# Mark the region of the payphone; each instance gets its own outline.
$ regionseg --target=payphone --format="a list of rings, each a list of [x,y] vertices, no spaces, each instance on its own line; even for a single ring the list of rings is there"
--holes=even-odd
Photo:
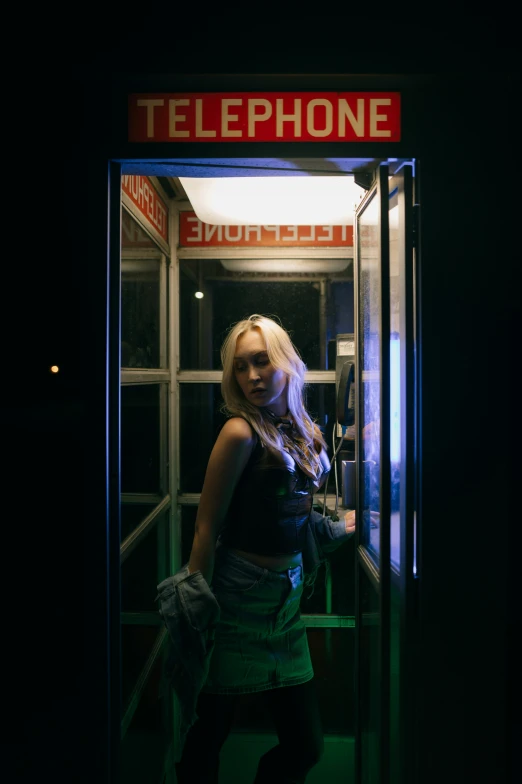
[[[335,361],[336,377],[336,435],[339,440],[338,444],[334,450],[334,467],[336,483],[336,508],[337,506],[337,490],[338,484],[337,477],[341,476],[341,503],[344,508],[355,508],[355,341],[353,333],[341,333],[336,336],[336,357]]]

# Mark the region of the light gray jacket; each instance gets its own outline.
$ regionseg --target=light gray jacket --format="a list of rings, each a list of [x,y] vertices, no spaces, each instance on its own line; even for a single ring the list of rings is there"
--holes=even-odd
[[[210,657],[214,644],[214,628],[220,616],[219,605],[200,570],[188,574],[188,565],[184,565],[180,570],[157,585],[159,610],[170,637],[170,644],[165,669],[165,674],[178,699],[180,708],[180,719],[177,723],[179,735],[174,744],[176,763],[180,759],[187,732],[197,719],[196,706],[198,696],[208,674]]]

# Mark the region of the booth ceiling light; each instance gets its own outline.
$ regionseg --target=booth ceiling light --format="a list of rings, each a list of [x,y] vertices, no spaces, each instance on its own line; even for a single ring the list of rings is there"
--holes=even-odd
[[[350,263],[351,259],[344,259],[237,259],[221,260],[221,264],[226,270],[235,272],[292,273],[331,273],[344,271]]]
[[[303,176],[197,178],[179,177],[180,181],[197,216],[204,223],[216,225],[352,225],[354,210],[366,191],[355,184],[353,176]]]

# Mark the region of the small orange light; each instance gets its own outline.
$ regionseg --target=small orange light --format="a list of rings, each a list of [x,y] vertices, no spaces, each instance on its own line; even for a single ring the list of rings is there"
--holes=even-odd
[[[51,373],[56,374],[59,372],[59,367],[56,365],[52,365],[50,369]]]

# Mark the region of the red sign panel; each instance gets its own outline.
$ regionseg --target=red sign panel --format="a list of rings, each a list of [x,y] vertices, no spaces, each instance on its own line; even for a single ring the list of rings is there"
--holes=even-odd
[[[129,122],[128,129],[130,142],[258,142],[289,141],[400,142],[400,92],[321,92],[220,93],[130,94],[129,99]]]
[[[129,198],[136,207],[147,222],[160,236],[166,243],[168,236],[168,223],[167,221],[168,211],[167,207],[148,178],[143,176],[138,176],[124,175],[122,178],[122,190]]]
[[[330,225],[320,226],[294,226],[278,225],[268,226],[250,225],[246,226],[226,225],[228,226],[204,224],[192,211],[182,211],[180,215],[179,229],[180,233],[180,246],[185,247],[228,247],[232,246],[253,247],[334,247],[353,246],[353,226],[334,226]]]

